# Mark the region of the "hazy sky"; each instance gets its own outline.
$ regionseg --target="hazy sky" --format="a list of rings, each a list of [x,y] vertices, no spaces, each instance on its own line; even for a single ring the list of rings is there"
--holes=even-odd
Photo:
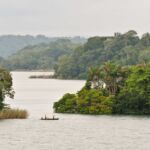
[[[83,36],[104,35],[111,35],[115,32],[125,32],[131,29],[138,31],[138,33],[150,32],[150,0],[0,0],[0,34],[43,34],[51,36],[70,36],[79,35]]]

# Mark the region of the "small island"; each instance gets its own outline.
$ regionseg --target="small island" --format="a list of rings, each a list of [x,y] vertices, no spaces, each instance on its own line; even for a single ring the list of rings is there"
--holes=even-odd
[[[33,79],[51,79],[55,78],[54,75],[32,75],[28,78]]]
[[[75,94],[66,93],[59,101],[54,103],[54,108],[55,112],[60,113],[64,113],[87,114],[113,114],[136,115],[145,115],[150,114],[150,64],[142,64],[130,66],[126,66],[122,67],[114,64],[109,61],[100,67],[93,67],[89,69],[88,78],[86,83],[84,87],[80,91]]]

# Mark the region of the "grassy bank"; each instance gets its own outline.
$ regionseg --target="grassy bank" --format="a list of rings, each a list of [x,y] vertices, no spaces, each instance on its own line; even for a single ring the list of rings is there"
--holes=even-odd
[[[28,116],[28,112],[26,110],[14,109],[5,109],[1,111],[0,112],[0,119],[26,119]]]

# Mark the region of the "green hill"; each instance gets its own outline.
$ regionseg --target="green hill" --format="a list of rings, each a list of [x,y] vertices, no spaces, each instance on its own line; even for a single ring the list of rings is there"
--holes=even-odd
[[[80,44],[76,44],[67,39],[59,39],[55,41],[48,44],[41,44],[33,46],[28,46],[26,47],[14,54],[9,57],[8,56],[7,62],[5,67],[11,70],[46,70],[53,69],[54,66],[58,60],[59,57],[63,55],[68,55]]]
[[[47,37],[43,35],[39,35],[35,36],[27,35],[24,36],[20,35],[3,35],[1,36],[0,37],[0,56],[6,58],[19,51],[19,50],[24,48],[25,47],[30,45],[31,46],[43,43],[49,44],[48,43],[56,41],[57,39],[61,39],[61,37]],[[62,37],[65,39],[69,39],[74,43],[82,43],[86,42],[86,39],[81,37]]]
[[[1,57],[5,57],[5,58],[16,52],[21,49],[29,45],[35,45],[41,43],[48,43],[53,39],[50,39],[44,36],[40,35],[36,36],[36,37],[28,35],[23,36],[19,35],[2,35],[4,36],[0,36],[0,55]]]

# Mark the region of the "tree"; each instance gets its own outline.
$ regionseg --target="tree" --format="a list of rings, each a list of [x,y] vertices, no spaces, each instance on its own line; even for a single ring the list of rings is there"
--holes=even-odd
[[[5,97],[7,96],[11,98],[15,97],[14,96],[14,92],[12,86],[12,79],[11,75],[8,71],[4,69],[0,69],[0,109],[1,111],[4,107],[5,106],[4,101]]]
[[[89,80],[92,84],[93,88],[98,89],[99,89],[103,88],[104,84],[104,81],[103,83],[101,75],[101,71],[100,67],[90,67],[88,74],[88,82]]]
[[[126,67],[124,67],[118,66],[110,62],[108,62],[104,64],[101,68],[99,67],[93,67],[89,69],[89,76],[88,80],[92,82],[93,88],[98,89],[102,89],[106,88],[109,92],[111,94],[116,94],[120,89],[123,85],[125,80],[126,79],[129,72],[128,68]]]
[[[122,89],[118,95],[116,95],[116,100],[114,110],[116,113],[131,114],[149,114],[150,112],[150,65],[142,64],[144,65],[141,65],[135,66],[131,68],[131,73],[127,79],[126,82],[125,86]]]
[[[149,47],[150,45],[150,33],[146,33],[142,35],[141,42],[144,46]]]
[[[87,42],[84,46],[85,50],[91,50],[99,48],[103,48],[104,46],[104,41],[108,38],[106,37],[91,37],[93,38],[89,38]]]

